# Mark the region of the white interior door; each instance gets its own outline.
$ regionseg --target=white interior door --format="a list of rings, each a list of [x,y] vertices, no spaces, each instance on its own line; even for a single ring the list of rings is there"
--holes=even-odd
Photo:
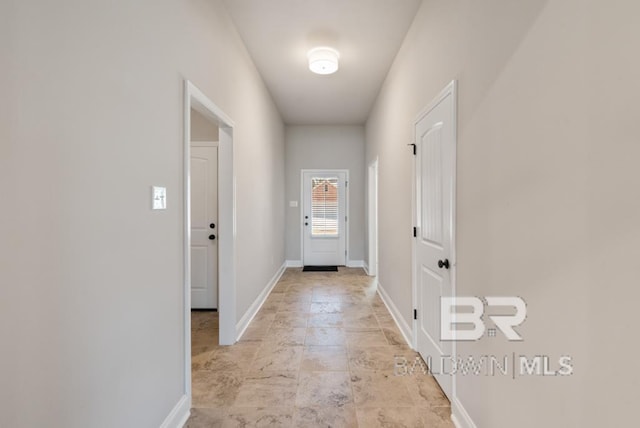
[[[346,265],[346,197],[347,173],[343,171],[334,172],[330,171],[303,171],[303,264],[313,266]]]
[[[440,339],[440,301],[442,296],[453,297],[452,281],[453,257],[454,197],[455,151],[455,87],[453,83],[434,103],[427,113],[418,120],[415,130],[416,142],[416,210],[417,234],[415,246],[416,270],[414,274],[417,288],[417,340],[418,350],[427,363],[444,392],[451,398],[453,385],[449,358],[452,354],[452,343]]]
[[[190,163],[191,173],[191,295],[192,309],[218,309],[218,251],[217,238],[218,230],[217,226],[218,206],[218,148],[212,145],[202,145],[194,143],[191,149],[191,158]]]

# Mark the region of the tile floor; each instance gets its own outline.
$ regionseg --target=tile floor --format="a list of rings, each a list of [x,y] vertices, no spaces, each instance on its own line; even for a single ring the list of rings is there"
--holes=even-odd
[[[408,376],[394,375],[395,357],[403,357],[412,363],[417,355],[407,345],[382,301],[376,293],[374,281],[360,269],[341,268],[338,273],[303,272],[288,268],[238,343],[227,347],[216,346],[218,334],[217,313],[195,311],[192,315],[192,381],[193,403],[192,415],[186,426],[190,428],[215,427],[415,427],[452,428],[449,402],[431,376],[421,372]]]

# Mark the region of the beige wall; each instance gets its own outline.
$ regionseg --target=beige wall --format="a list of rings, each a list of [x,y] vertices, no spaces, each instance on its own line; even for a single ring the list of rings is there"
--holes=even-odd
[[[365,219],[364,162],[364,126],[286,126],[286,259],[296,261],[302,259],[300,230],[301,212],[301,169],[349,169],[349,227],[348,260],[362,261],[364,257]],[[289,207],[289,201],[298,201],[298,208]]]
[[[234,135],[237,194],[237,313],[239,319],[284,261],[284,131],[281,119],[219,0],[86,2],[69,0],[24,2],[9,0],[0,4],[0,50],[2,54],[0,136],[0,336],[0,427],[159,427],[183,392],[183,324],[182,191],[183,79],[188,78],[236,122]],[[162,185],[168,188],[168,210],[150,211],[150,185]]]
[[[190,113],[191,117],[190,131],[191,133],[191,141],[218,141],[219,135],[218,125],[214,122],[208,119],[196,110],[192,108]]]
[[[380,187],[380,281],[407,322],[411,323],[411,238],[407,232],[411,226],[411,168],[413,159],[405,145],[412,140],[412,125],[419,111],[453,78],[459,81],[457,206],[458,290],[459,296],[512,295],[524,297],[528,305],[528,319],[520,329],[525,341],[514,345],[496,337],[458,347],[461,355],[548,354],[555,358],[567,354],[574,358],[575,375],[563,378],[503,378],[458,376],[458,398],[478,427],[502,428],[632,426],[636,419],[634,405],[640,380],[634,365],[639,350],[634,313],[639,299],[640,209],[639,137],[640,61],[637,56],[640,8],[638,2],[621,0],[607,2],[568,0],[515,2],[511,1],[425,0],[386,80],[367,123],[367,163],[379,155]]]

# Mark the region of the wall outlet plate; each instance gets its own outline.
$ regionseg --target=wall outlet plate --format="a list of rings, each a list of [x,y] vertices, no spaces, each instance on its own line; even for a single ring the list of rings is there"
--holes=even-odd
[[[152,210],[165,210],[167,205],[166,198],[166,187],[152,186]]]

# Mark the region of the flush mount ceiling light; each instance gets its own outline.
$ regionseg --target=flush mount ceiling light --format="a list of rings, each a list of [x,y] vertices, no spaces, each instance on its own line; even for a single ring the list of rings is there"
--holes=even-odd
[[[325,47],[317,47],[312,49],[308,52],[309,68],[313,73],[324,75],[335,73],[338,69],[339,52],[333,48]]]

